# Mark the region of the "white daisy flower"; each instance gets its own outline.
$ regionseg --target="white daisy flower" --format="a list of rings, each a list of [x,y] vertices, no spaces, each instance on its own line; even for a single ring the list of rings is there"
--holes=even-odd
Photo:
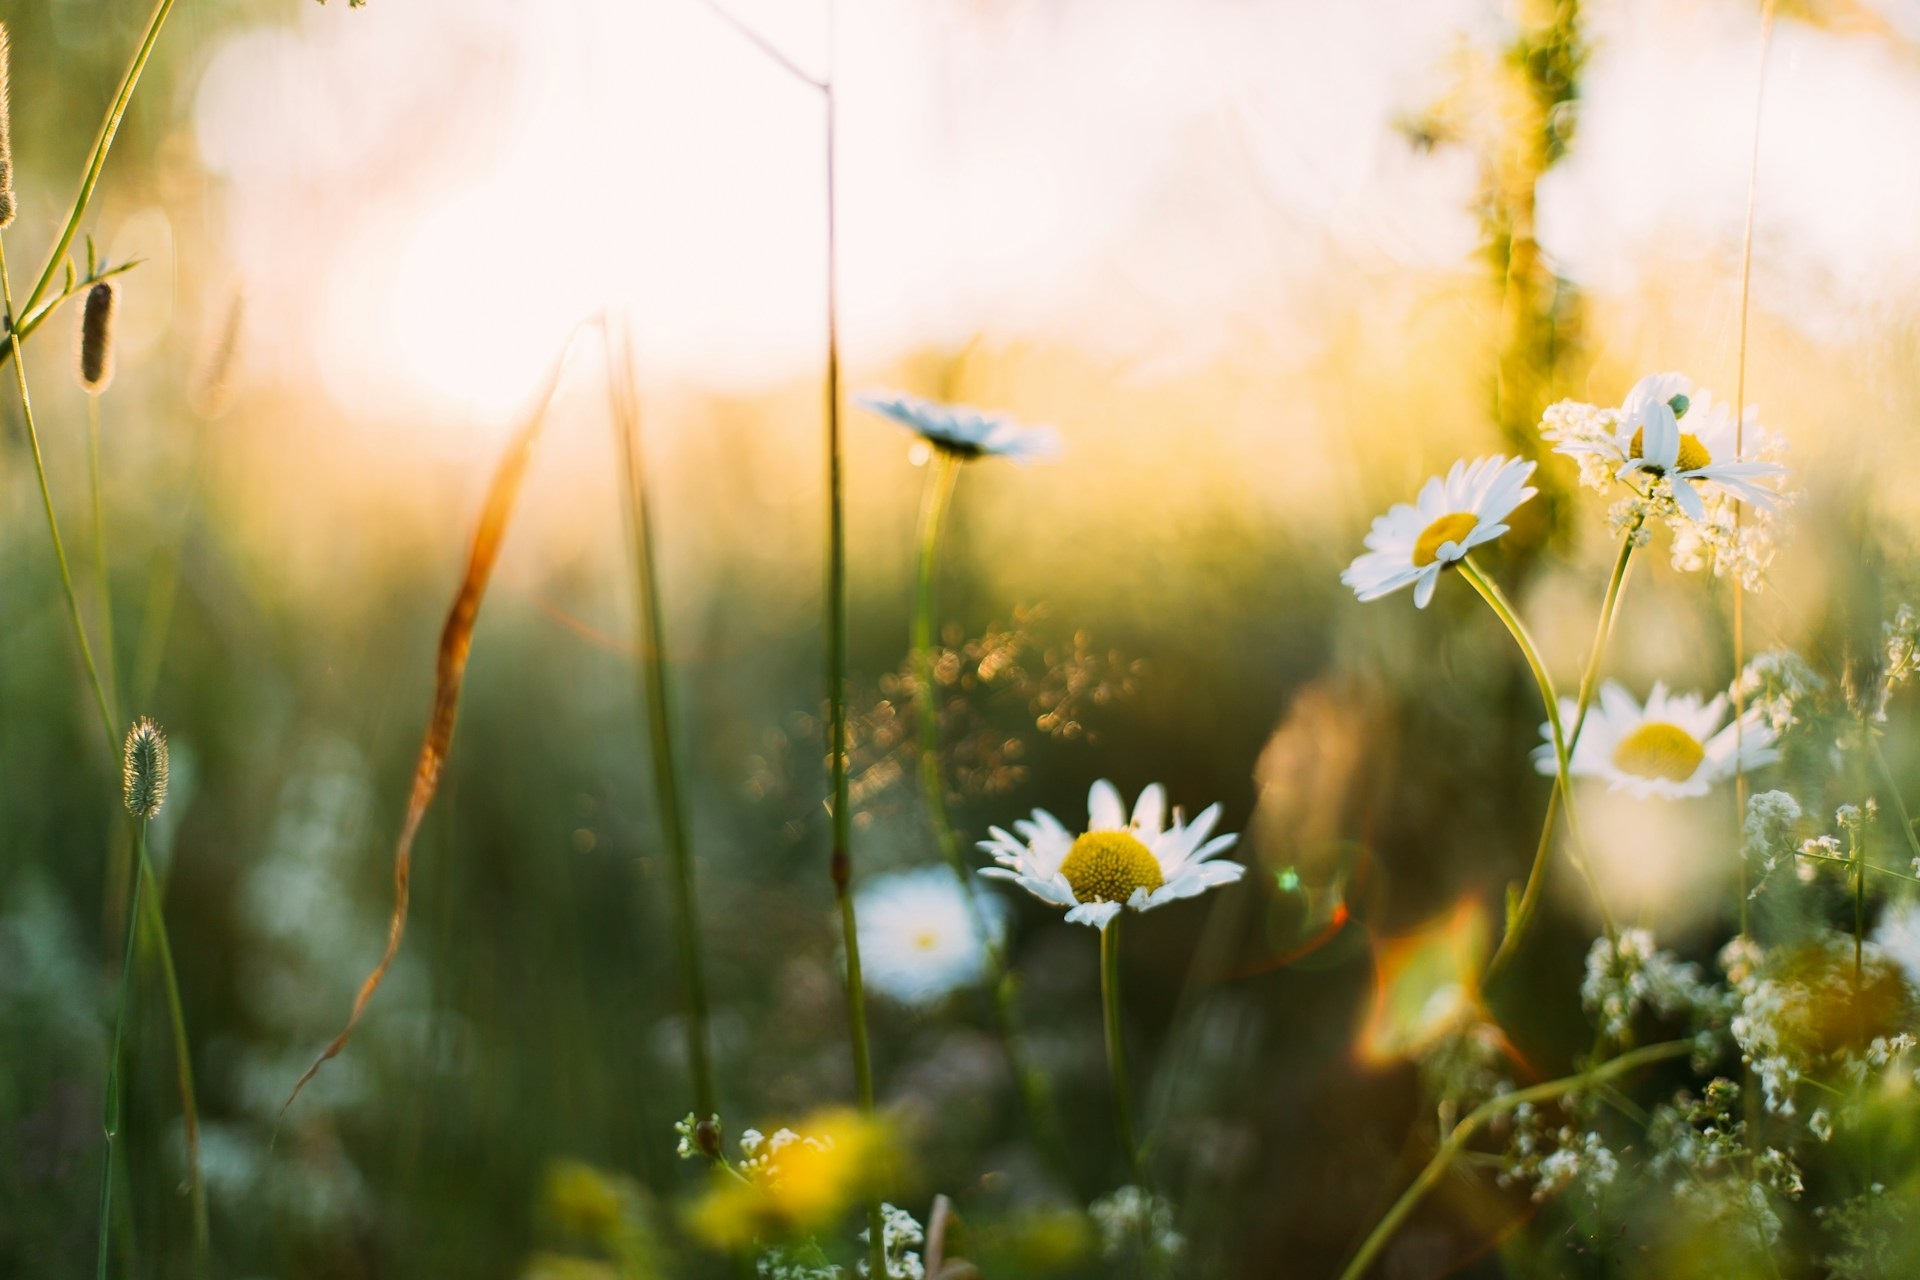
[[[1424,484],[1414,504],[1399,503],[1374,521],[1364,545],[1370,550],[1356,558],[1340,577],[1362,602],[1372,601],[1408,585],[1415,585],[1415,604],[1422,609],[1430,602],[1442,569],[1507,531],[1506,517],[1538,491],[1524,484],[1536,468],[1533,462],[1496,455],[1471,462],[1457,461],[1444,478],[1432,477]]]
[[[1705,796],[1714,784],[1780,758],[1762,707],[1749,707],[1738,724],[1727,724],[1728,698],[1722,693],[1704,702],[1699,694],[1673,695],[1656,681],[1643,708],[1618,682],[1607,681],[1589,712],[1570,760],[1570,774],[1605,779],[1614,790],[1626,790],[1638,798],[1656,797],[1675,799]],[[1536,767],[1544,774],[1556,773],[1551,726],[1541,725],[1546,744],[1535,750]],[[1571,726],[1577,714],[1577,700],[1561,698],[1562,722]]]
[[[1239,863],[1211,860],[1237,843],[1237,834],[1208,837],[1222,814],[1218,803],[1207,807],[1189,825],[1175,808],[1168,826],[1165,791],[1158,783],[1144,789],[1129,819],[1121,796],[1113,784],[1102,779],[1090,788],[1088,829],[1077,837],[1045,810],[1036,809],[1031,819],[1013,823],[1018,836],[996,826],[979,846],[1001,865],[981,870],[981,875],[1013,881],[1044,901],[1067,908],[1066,920],[1104,929],[1125,906],[1141,912],[1239,880],[1247,869]]]
[[[1785,474],[1785,468],[1774,462],[1742,459],[1735,447],[1736,430],[1732,412],[1703,391],[1688,407],[1685,419],[1692,431],[1683,431],[1672,403],[1650,399],[1636,411],[1624,416],[1619,428],[1625,436],[1625,457],[1618,474],[1623,480],[1638,470],[1668,481],[1675,502],[1690,520],[1704,520],[1707,508],[1697,486],[1710,483],[1736,497],[1771,511],[1778,505],[1779,494],[1755,481]],[[1760,443],[1755,422],[1754,444]]]
[[[932,1004],[958,989],[978,984],[986,974],[986,956],[961,887],[950,869],[942,865],[878,875],[867,882],[857,895],[856,910],[864,981],[872,988],[908,1005]],[[1004,899],[975,887],[975,897],[995,947],[1004,939],[1008,909]]]
[[[931,445],[966,459],[990,455],[1006,457],[1018,463],[1055,457],[1059,451],[1058,439],[1050,427],[1025,427],[1010,416],[961,405],[939,403],[898,392],[878,391],[857,394],[855,403],[914,432]]]

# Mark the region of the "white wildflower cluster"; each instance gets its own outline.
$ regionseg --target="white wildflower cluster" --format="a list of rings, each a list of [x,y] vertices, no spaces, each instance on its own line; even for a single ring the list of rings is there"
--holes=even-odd
[[[1502,1186],[1527,1185],[1536,1204],[1559,1195],[1577,1182],[1596,1200],[1614,1183],[1619,1171],[1619,1159],[1596,1132],[1566,1125],[1550,1130],[1530,1103],[1515,1109],[1513,1137],[1497,1180]]]
[[[1785,497],[1768,482],[1786,474],[1779,460],[1785,446],[1760,427],[1751,408],[1737,424],[1732,409],[1678,373],[1663,373],[1640,379],[1618,409],[1567,400],[1546,409],[1540,427],[1543,438],[1579,464],[1581,483],[1601,493],[1628,492],[1608,510],[1613,534],[1644,546],[1653,523],[1665,523],[1672,532],[1672,562],[1677,569],[1733,578],[1750,590],[1758,590],[1775,551],[1773,520]]]
[[[890,1204],[882,1204],[882,1240],[885,1254],[886,1280],[925,1280],[925,1267],[917,1248],[924,1243],[925,1233],[921,1224],[908,1212]],[[864,1261],[856,1264],[857,1274],[866,1276],[869,1269]],[[870,1242],[870,1232],[863,1230],[859,1237],[863,1243]]]
[[[1509,1057],[1504,1037],[1498,1026],[1483,1018],[1459,1018],[1454,1029],[1438,1037],[1417,1060],[1424,1092],[1456,1115],[1488,1099],[1511,1090],[1516,1086],[1508,1071]]]
[[[777,1246],[766,1251],[757,1259],[755,1273],[758,1280],[841,1280],[844,1274],[842,1268],[823,1260],[816,1245],[808,1244],[803,1246]]]
[[[682,1159],[690,1160],[708,1154],[702,1145],[702,1125],[695,1113],[689,1112],[682,1120],[675,1123],[674,1130],[677,1136],[676,1154]],[[711,1131],[714,1149],[717,1150],[721,1127],[720,1116],[711,1114],[705,1124]]]
[[[1759,709],[1764,721],[1777,736],[1806,721],[1813,709],[1812,704],[1824,691],[1827,682],[1794,651],[1782,649],[1759,654],[1747,664],[1735,683],[1734,692],[1746,706]]]
[[[1140,1187],[1128,1185],[1092,1203],[1088,1211],[1100,1235],[1103,1256],[1110,1260],[1118,1258],[1140,1245],[1155,1257],[1167,1260],[1176,1259],[1185,1248],[1185,1238],[1174,1228],[1174,1209],[1169,1201]]]
[[[1759,945],[1742,936],[1728,943],[1719,957],[1737,1003],[1730,1028],[1736,1044],[1762,1086],[1768,1111],[1789,1116],[1795,1113],[1794,1093],[1802,1074],[1802,1065],[1792,1050],[1795,1037],[1785,1020],[1791,1003],[1788,985],[1765,975],[1766,957]]]
[[[1653,1177],[1665,1181],[1674,1201],[1700,1230],[1720,1228],[1734,1233],[1754,1249],[1765,1250],[1777,1243],[1782,1226],[1775,1200],[1797,1200],[1805,1189],[1800,1169],[1790,1153],[1775,1147],[1751,1148],[1745,1121],[1739,1118],[1739,1086],[1728,1079],[1715,1079],[1697,1101],[1683,1093],[1675,1102],[1656,1107],[1648,1128],[1648,1140],[1655,1153],[1648,1167]]]
[[[1883,623],[1883,637],[1886,653],[1885,685],[1890,691],[1910,681],[1920,667],[1920,616],[1911,605],[1902,603],[1898,608],[1893,619]]]
[[[1799,851],[1793,839],[1804,815],[1799,802],[1789,793],[1778,789],[1756,794],[1749,799],[1743,826],[1742,855],[1754,874],[1749,897],[1758,897],[1765,889],[1773,872],[1783,865],[1809,866],[1795,862],[1794,854]]]
[[[1658,949],[1650,932],[1639,927],[1621,930],[1616,939],[1598,938],[1589,950],[1581,993],[1584,1008],[1597,1019],[1601,1033],[1614,1042],[1624,1042],[1631,1033],[1636,1016],[1645,1009],[1666,1020],[1713,1010],[1722,1002],[1712,986],[1703,980],[1698,966],[1678,960],[1672,953]]]
[[[1874,1076],[1908,1075],[1906,1056],[1917,1043],[1905,1027],[1913,996],[1896,964],[1872,942],[1861,946],[1852,935],[1829,931],[1813,942],[1791,950],[1767,953],[1749,939],[1734,939],[1720,955],[1737,1003],[1730,1027],[1735,1040],[1763,1090],[1768,1112],[1788,1118],[1797,1114],[1795,1093],[1804,1078],[1835,1075],[1858,1088]]]

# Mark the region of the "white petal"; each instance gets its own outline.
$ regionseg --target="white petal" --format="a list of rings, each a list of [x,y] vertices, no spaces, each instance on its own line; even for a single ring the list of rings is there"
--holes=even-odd
[[[1109,902],[1083,903],[1068,911],[1065,918],[1068,922],[1089,925],[1103,930],[1122,909],[1121,904]]]
[[[1127,817],[1123,799],[1114,784],[1108,780],[1102,778],[1090,787],[1088,804],[1089,814],[1089,831],[1120,830],[1127,826]]]

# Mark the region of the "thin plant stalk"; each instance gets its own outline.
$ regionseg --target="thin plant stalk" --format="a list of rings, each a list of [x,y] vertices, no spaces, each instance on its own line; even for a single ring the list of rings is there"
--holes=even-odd
[[[828,5],[828,73],[821,83],[825,120],[824,158],[826,205],[826,411],[828,470],[828,557],[826,617],[830,779],[832,796],[830,873],[838,905],[847,964],[847,998],[850,1041],[859,1110],[870,1120],[875,1112],[873,1076],[854,898],[851,889],[851,822],[847,714],[847,592],[844,451],[842,427],[838,319],[836,204],[836,107],[832,68],[832,5]],[[877,1188],[867,1198],[869,1274],[876,1277],[887,1274],[883,1216]]]
[[[1598,683],[1598,675],[1616,621],[1618,604],[1628,575],[1639,528],[1637,521],[1624,537],[1605,594],[1587,664],[1579,690],[1574,722],[1567,734],[1566,747],[1569,759],[1576,747]],[[1483,985],[1493,979],[1511,961],[1536,910],[1543,886],[1548,857],[1561,806],[1561,791],[1558,785],[1549,794],[1548,806],[1535,854],[1525,887],[1500,944],[1482,977]]]
[[[23,316],[32,313],[35,306],[48,292],[76,236],[100,177],[120,125],[175,1],[157,0],[142,39],[122,78],[114,99],[96,137],[87,168],[60,236],[50,253],[41,275],[21,307]]]
[[[1121,912],[1100,930],[1102,999],[1106,1052],[1113,1095],[1117,1133],[1132,1176],[1138,1183],[1142,1176],[1142,1164],[1133,1117],[1129,1075],[1126,1063],[1121,1015],[1119,943]]]
[[[623,495],[632,546],[641,651],[642,702],[646,709],[655,786],[660,812],[660,823],[673,867],[672,879],[676,937],[689,1020],[689,1066],[693,1085],[697,1144],[710,1159],[720,1156],[719,1134],[711,1120],[718,1111],[710,1048],[709,1018],[693,860],[683,791],[674,744],[674,716],[667,667],[667,651],[640,433],[641,427],[630,351],[623,343],[617,352],[610,341],[608,353],[616,430],[627,481]]]
[[[1920,869],[1920,836],[1916,836],[1908,808],[1901,794],[1898,782],[1879,742],[1878,735],[1868,727],[1864,731],[1869,748],[1886,787],[1886,795],[1898,818],[1902,832],[1917,869]]]
[[[1557,767],[1557,783],[1571,836],[1573,861],[1587,883],[1609,939],[1617,937],[1616,926],[1587,858],[1575,812],[1570,777],[1570,751],[1553,682],[1526,627],[1495,582],[1480,571],[1470,556],[1457,563],[1461,573],[1482,597],[1506,627],[1521,650],[1535,678],[1546,711]]]
[[[1495,1119],[1524,1105],[1554,1102],[1564,1097],[1609,1085],[1612,1081],[1642,1067],[1684,1056],[1694,1051],[1693,1041],[1669,1041],[1627,1052],[1587,1071],[1504,1094],[1483,1103],[1451,1130],[1427,1165],[1370,1232],[1338,1280],[1360,1280],[1390,1238],[1424,1197],[1442,1178],[1475,1135]]]
[[[964,459],[950,450],[935,447],[924,488],[918,528],[917,577],[911,639],[918,698],[919,778],[938,849],[957,880],[984,961],[985,977],[1003,1047],[1040,1146],[1051,1159],[1060,1160],[1060,1142],[1046,1079],[1027,1055],[1018,1028],[1015,981],[1005,955],[990,926],[976,891],[976,879],[963,857],[960,842],[948,812],[940,764],[935,662],[935,583],[940,536]]]
[[[1754,118],[1742,249],[1735,407],[1735,458],[1744,457],[1745,388],[1753,243],[1757,203],[1762,111],[1767,70],[1773,39],[1776,0],[1765,0],[1762,11],[1760,60],[1754,106]],[[1738,677],[1744,668],[1744,584],[1735,580],[1732,614],[1732,634],[1734,682],[1733,703],[1736,763],[1741,759],[1743,730],[1744,694]],[[1749,934],[1749,874],[1744,851],[1738,861],[1738,913],[1741,938]],[[1735,767],[1736,822],[1744,822],[1747,800],[1747,786],[1744,770]],[[1736,496],[1733,505],[1736,533],[1744,507]]]
[[[96,1276],[98,1280],[106,1280],[111,1250],[113,1198],[118,1138],[122,1117],[121,1093],[123,1085],[121,1069],[125,1022],[130,1001],[131,979],[136,957],[135,950],[145,877],[134,877],[134,898],[128,916],[103,1107],[103,1124],[106,1146],[101,1178]],[[136,861],[144,856],[148,823],[142,818],[136,828]]]
[[[116,670],[112,601],[107,548],[100,445],[101,427],[100,394],[90,392],[87,397],[88,409],[88,460],[93,529],[94,568],[98,596],[99,624],[102,637],[101,655],[104,683],[109,695],[110,709],[116,705],[121,689]]]
[[[1857,825],[1850,833],[1849,855],[1853,894],[1854,918],[1854,975],[1856,990],[1860,987],[1863,974],[1863,948],[1865,925],[1865,899],[1866,877],[1865,842],[1861,837],[1861,831]]]
[[[129,928],[145,927],[160,959],[164,990],[173,1027],[179,1088],[188,1149],[189,1175],[201,1267],[204,1271],[208,1233],[201,1166],[197,1107],[182,1006],[160,894],[144,839],[136,840],[137,874],[148,890],[141,898],[138,912],[129,912]],[[70,619],[110,753],[116,749],[116,719],[98,669],[82,618],[52,499],[34,417],[19,331],[9,326],[6,347],[10,353],[40,494]],[[3,244],[0,240],[0,300],[9,318],[14,312]]]

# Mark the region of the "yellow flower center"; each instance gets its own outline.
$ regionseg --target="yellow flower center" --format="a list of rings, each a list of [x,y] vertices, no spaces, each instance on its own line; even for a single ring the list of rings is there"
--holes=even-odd
[[[1129,831],[1105,830],[1085,833],[1078,838],[1061,864],[1060,870],[1080,903],[1105,902],[1126,903],[1136,889],[1155,890],[1162,886],[1164,879],[1159,863],[1145,845]]]
[[[1671,723],[1648,721],[1620,740],[1613,754],[1613,764],[1624,772],[1643,778],[1682,782],[1692,777],[1704,758],[1704,746],[1685,730]]]
[[[1478,526],[1478,517],[1468,513],[1451,513],[1436,519],[1418,536],[1413,553],[1413,564],[1418,567],[1424,567],[1437,561],[1440,547],[1447,542],[1460,542]]]
[[[1710,465],[1712,461],[1712,456],[1696,435],[1683,432],[1680,437],[1675,469],[1681,471],[1695,470]],[[1630,458],[1639,459],[1643,457],[1644,429],[1637,429],[1630,443]]]
[[[939,938],[937,934],[931,930],[923,930],[913,935],[912,944],[916,949],[923,951],[933,950],[938,944]]]

